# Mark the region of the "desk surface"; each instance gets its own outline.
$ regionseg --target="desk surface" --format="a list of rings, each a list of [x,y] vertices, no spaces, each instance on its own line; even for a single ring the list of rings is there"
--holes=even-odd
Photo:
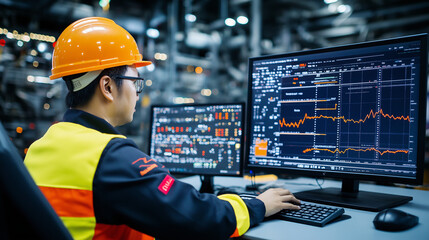
[[[396,187],[391,187],[360,183],[360,190],[412,196],[414,199],[410,202],[396,208],[417,216],[419,217],[419,224],[413,228],[400,232],[386,232],[375,229],[372,222],[377,213],[346,208],[344,213],[352,218],[329,224],[322,228],[291,222],[279,220],[273,220],[265,221],[257,226],[252,228],[244,235],[244,239],[266,239],[273,240],[296,239],[302,240],[311,239],[344,239],[351,240],[374,239],[378,240],[387,239],[411,239],[416,240],[425,239],[429,239],[429,191],[416,190]],[[315,179],[303,178],[288,180],[279,180],[286,188],[293,192],[316,189],[317,187]],[[214,184],[224,186],[234,186],[243,187],[251,182],[242,178],[226,177],[214,177]],[[191,184],[199,190],[200,184],[199,177],[194,176],[181,179],[183,181]],[[321,187],[341,187],[341,181],[326,180]]]

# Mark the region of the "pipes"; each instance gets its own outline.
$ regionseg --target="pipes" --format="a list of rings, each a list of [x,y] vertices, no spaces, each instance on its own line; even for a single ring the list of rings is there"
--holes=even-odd
[[[168,37],[169,55],[168,62],[168,80],[169,84],[167,84],[166,91],[167,96],[172,96],[178,80],[177,77],[176,63],[177,47],[177,42],[175,38],[178,28],[178,0],[172,0],[168,7],[168,24],[169,28]]]
[[[250,46],[251,52],[251,57],[258,56],[260,56],[261,52],[261,48],[260,44],[262,36],[262,4],[261,0],[253,0],[251,4],[251,17],[252,15],[251,28]]]

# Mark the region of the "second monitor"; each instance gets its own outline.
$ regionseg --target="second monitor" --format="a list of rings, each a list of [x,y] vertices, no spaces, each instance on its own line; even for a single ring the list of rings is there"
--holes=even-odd
[[[242,176],[242,168],[243,118],[244,104],[229,104],[191,105],[153,106],[151,113],[151,129],[149,154],[173,173],[193,175],[202,175],[202,184],[200,192],[213,192],[213,176]]]

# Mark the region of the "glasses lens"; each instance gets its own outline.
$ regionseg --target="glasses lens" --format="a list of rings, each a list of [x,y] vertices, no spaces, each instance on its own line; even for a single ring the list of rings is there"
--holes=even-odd
[[[123,76],[116,76],[120,79],[128,80],[133,81],[137,93],[141,93],[143,91],[144,83],[144,79],[140,77]]]
[[[136,89],[137,93],[141,93],[143,89],[143,80],[137,80],[134,82]]]

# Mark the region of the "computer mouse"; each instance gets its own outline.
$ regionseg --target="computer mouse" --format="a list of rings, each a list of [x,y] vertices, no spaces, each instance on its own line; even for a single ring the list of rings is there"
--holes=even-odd
[[[374,218],[373,223],[376,229],[387,231],[400,231],[408,229],[418,224],[418,217],[397,209],[386,209],[379,212]]]

